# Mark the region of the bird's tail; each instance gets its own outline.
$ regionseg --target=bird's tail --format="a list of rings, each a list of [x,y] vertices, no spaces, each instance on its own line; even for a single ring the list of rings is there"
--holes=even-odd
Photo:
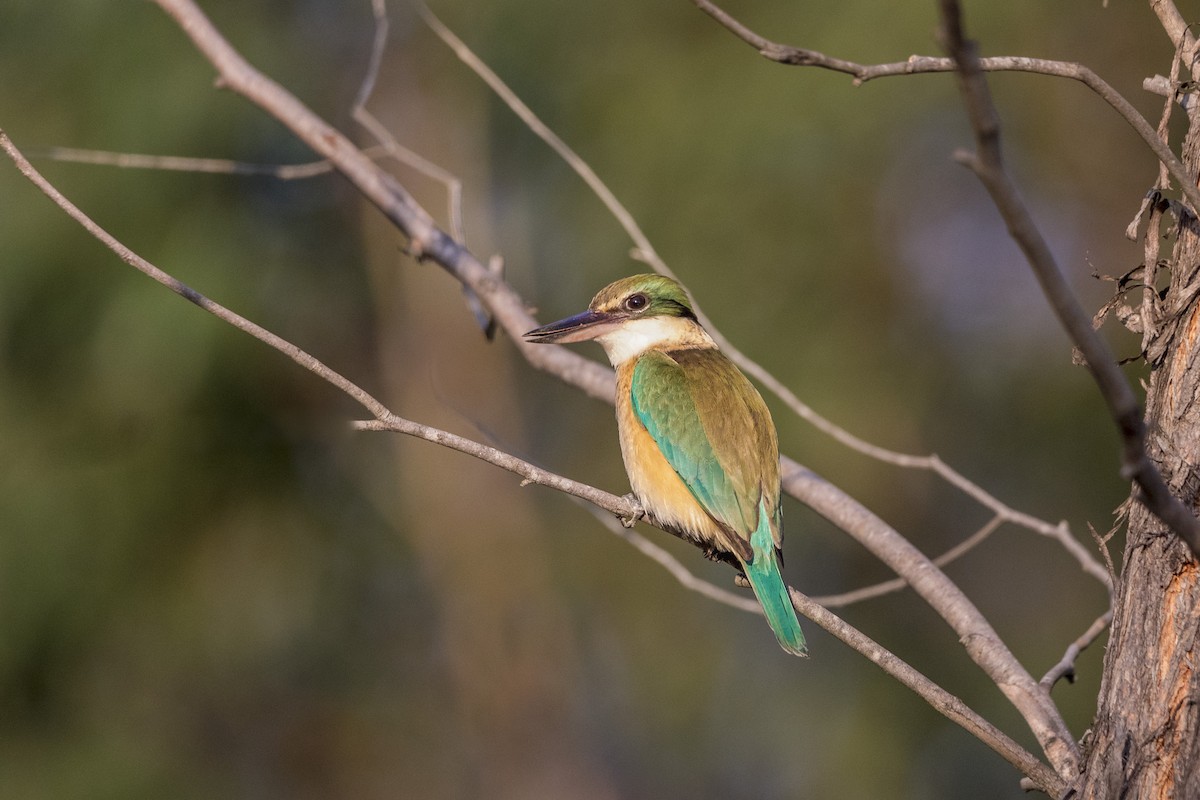
[[[765,509],[761,509],[759,526],[751,538],[753,560],[743,563],[745,575],[765,613],[766,618],[780,645],[784,650],[794,655],[803,657],[807,656],[806,641],[780,571],[773,538]]]

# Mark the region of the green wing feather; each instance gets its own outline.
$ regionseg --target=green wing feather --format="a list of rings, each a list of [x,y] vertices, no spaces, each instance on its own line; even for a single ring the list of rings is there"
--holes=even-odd
[[[775,544],[780,545],[778,451],[775,431],[767,410],[756,390],[724,355],[714,349],[691,349],[663,352],[651,351],[641,356],[634,367],[631,390],[633,412],[659,446],[667,460],[708,514],[747,543],[759,524],[759,499],[767,501]]]
[[[782,648],[795,655],[807,655],[805,640],[779,569],[781,534],[777,435],[764,402],[750,383],[724,355],[714,349],[692,349],[662,352],[651,351],[638,358],[630,384],[633,411],[697,501],[735,541],[727,543],[743,565],[744,571]]]

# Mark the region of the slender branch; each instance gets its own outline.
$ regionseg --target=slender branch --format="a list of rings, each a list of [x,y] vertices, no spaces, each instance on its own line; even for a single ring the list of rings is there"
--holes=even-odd
[[[259,164],[223,159],[149,155],[62,147],[52,147],[47,149],[29,151],[28,157],[36,159],[41,158],[63,162],[80,163],[124,168],[273,177],[282,180],[304,179],[334,172],[334,165],[327,159],[297,164]],[[386,150],[381,147],[363,149],[364,155],[375,158],[385,154]]]
[[[376,417],[354,423],[355,429],[396,431],[467,454],[522,476],[522,485],[537,483],[582,499],[616,516],[631,517],[641,511],[630,500],[547,471],[505,452],[457,435],[399,417],[362,389],[298,347],[197,292],[133,252],[88,217],[37,172],[1,129],[0,146],[22,173],[62,209],[125,262],[196,305],[268,345],[351,396]],[[792,600],[800,612],[859,652],[927,701],[936,710],[962,726],[1027,775],[1035,785],[1050,794],[1058,794],[1064,786],[1054,773],[1027,751],[936,684],[842,620],[792,588]],[[757,602],[749,598],[739,597],[696,578],[668,553],[632,531],[621,531],[622,537],[670,571],[682,585],[708,597],[742,609],[762,613]],[[615,530],[617,525],[610,516],[607,521]]]
[[[901,578],[896,578],[835,595],[812,597],[815,602],[828,608],[838,608],[901,590],[909,586],[909,582]],[[996,515],[969,537],[932,560],[936,566],[943,567],[964,555],[987,538],[1006,521],[1002,516]]]
[[[593,396],[613,402],[613,371],[559,347],[521,343],[519,334],[533,326],[533,321],[517,293],[462,246],[442,231],[404,189],[362,154],[344,137],[277,84],[254,69],[235,51],[190,0],[156,0],[215,66],[223,84],[252,101],[279,120],[318,153],[335,161],[342,173],[410,239],[410,249],[419,257],[434,260],[461,282],[471,287],[495,314],[500,325],[514,335],[515,345],[530,363]],[[842,528],[912,584],[915,590],[951,625],[973,659],[1020,711],[1060,773],[1061,749],[1074,746],[1059,713],[964,593],[901,535],[838,488],[787,458],[782,461],[785,489]]]
[[[762,607],[754,597],[729,591],[699,578],[674,556],[665,549],[646,538],[611,514],[604,514],[595,505],[586,505],[587,510],[615,535],[623,539],[640,552],[660,565],[685,588],[720,603],[745,612],[762,616]]]
[[[19,171],[73,219],[126,263],[182,297],[234,327],[262,341],[341,390],[364,406],[368,411],[377,416],[390,414],[385,406],[364,390],[298,347],[208,298],[149,262],[125,246],[91,219],[64,196],[37,171],[15,146],[4,131],[0,129],[0,147],[16,165]]]
[[[1079,655],[1098,638],[1110,626],[1114,612],[1110,609],[1095,620],[1084,633],[1068,646],[1063,656],[1046,674],[1039,683],[1049,692],[1058,681],[1064,677],[1070,682],[1074,682],[1075,668],[1075,662]]]
[[[933,684],[936,691],[932,696],[917,691],[931,706],[990,746],[1030,779],[1034,787],[1044,792],[1052,798],[1061,797],[1067,785],[1063,778],[1024,750],[1003,733],[971,711],[961,700]],[[923,675],[857,630],[841,622],[834,614],[793,588],[789,587],[791,600],[799,612],[862,654],[890,675],[911,688],[928,682]]]
[[[641,515],[642,511],[637,504],[628,499],[551,472],[499,449],[452,433],[406,419],[389,411],[373,419],[357,421],[351,424],[355,430],[398,432],[458,451],[521,476],[523,485],[536,484],[548,487],[588,502],[618,517],[631,518]],[[654,523],[657,527],[674,534],[670,529]]]
[[[1011,71],[1032,73],[1075,80],[1084,84],[1113,108],[1134,130],[1155,155],[1167,167],[1194,209],[1200,210],[1200,187],[1189,177],[1186,168],[1132,104],[1091,69],[1079,63],[1023,57],[1003,56],[977,59],[982,71]],[[752,31],[709,0],[691,0],[694,4],[769,60],[788,65],[815,67],[852,75],[856,86],[876,78],[927,73],[955,72],[956,66],[953,58],[914,55],[902,62],[867,65],[832,57],[820,52],[773,42]],[[1157,0],[1152,0],[1151,5],[1165,5]],[[1184,25],[1184,35],[1189,36]]]
[[[580,175],[591,190],[595,193],[633,239],[638,250],[657,260],[658,256],[649,240],[640,229],[635,219],[593,170],[509,88],[499,76],[493,71],[422,2],[417,1],[416,7],[427,25],[451,50],[467,66],[540,138]]]
[[[398,160],[409,165],[444,185],[448,195],[449,227],[451,236],[459,242],[466,242],[462,211],[462,182],[453,174],[399,143],[388,130],[366,107],[372,95],[382,64],[390,26],[385,0],[372,0],[372,9],[375,26],[371,52],[368,65],[352,108],[352,117],[377,140],[384,149]]]
[[[366,106],[371,96],[382,65],[390,25],[385,0],[372,0],[372,9],[375,22],[375,30],[369,62],[352,109],[352,117],[395,158],[443,184],[447,193],[449,232],[454,240],[465,245],[467,241],[462,208],[463,187],[460,178],[401,144]],[[495,319],[472,289],[464,285],[463,290],[469,309],[489,340],[494,336],[496,324]]]
[[[789,459],[784,459],[781,466],[784,485],[811,508],[839,528],[852,532],[853,537],[911,584],[918,594],[954,629],[968,654],[1019,711],[1060,776],[1077,775],[1080,756],[1077,746],[1056,706],[1014,655],[979,611],[954,583],[903,537],[880,518],[813,472]]]
[[[1074,537],[1065,521],[1055,525],[1009,506],[960,473],[935,454],[924,456],[901,453],[869,443],[829,421],[800,400],[789,388],[763,367],[748,358],[743,357],[737,361],[746,371],[774,392],[793,412],[845,446],[883,462],[906,468],[930,471],[974,500],[1004,521],[1019,525],[1043,536],[1054,539],[1077,561],[1084,572],[1097,579],[1111,592],[1112,583],[1107,572],[1091,552]],[[722,348],[740,354],[732,345],[722,344]]]
[[[352,107],[356,110],[365,107],[373,92],[381,68],[390,26],[385,0],[371,0],[375,29],[367,68]]]
[[[941,0],[943,42],[959,67],[959,86],[976,141],[976,153],[960,158],[971,167],[990,194],[1014,241],[1018,244],[1034,272],[1050,304],[1073,343],[1080,350],[1120,433],[1122,445],[1122,476],[1135,481],[1142,491],[1141,501],[1189,546],[1193,553],[1200,555],[1200,521],[1173,495],[1145,449],[1145,426],[1139,403],[1102,336],[1097,333],[1072,290],[1004,166],[1000,142],[1000,123],[973,43],[964,38],[960,10],[957,0]]]

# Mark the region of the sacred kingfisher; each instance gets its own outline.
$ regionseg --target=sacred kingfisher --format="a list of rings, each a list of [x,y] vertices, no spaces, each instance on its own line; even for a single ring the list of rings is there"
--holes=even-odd
[[[753,589],[783,650],[798,656],[807,655],[806,642],[780,572],[782,533],[778,438],[769,410],[757,390],[725,355],[699,323],[687,295],[680,283],[659,274],[642,274],[618,280],[600,291],[584,312],[525,333],[526,341],[544,343],[571,343],[596,339],[617,371],[616,412],[622,455],[633,491],[644,509],[660,522],[698,542],[709,558],[726,561],[741,569]]]

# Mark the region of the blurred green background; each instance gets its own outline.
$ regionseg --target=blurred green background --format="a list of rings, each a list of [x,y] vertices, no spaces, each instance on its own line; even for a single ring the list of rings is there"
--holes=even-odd
[[[689,593],[566,498],[431,444],[348,429],[364,413],[331,387],[124,266],[3,162],[0,168],[0,798],[1021,798],[1016,772],[990,751],[810,623],[811,661],[784,656],[762,621]],[[688,3],[436,0],[432,8],[610,183],[722,331],[836,423],[886,448],[939,455],[1015,507],[1071,528],[1091,548],[1086,525],[1105,531],[1124,496],[1113,427],[982,190],[950,154],[970,141],[951,76],[915,76],[853,86],[848,76],[770,65]],[[611,409],[528,367],[505,338],[486,343],[447,274],[403,255],[403,238],[336,176],[298,180],[128,170],[36,160],[57,187],[134,250],[194,287],[305,348],[409,417],[491,442],[572,477],[625,493]],[[144,2],[17,2],[8,3],[0,30],[0,124],[30,155],[51,145],[289,164],[312,158],[281,127],[234,94],[213,89],[213,71],[156,5]],[[468,243],[479,256],[504,255],[510,279],[548,320],[581,310],[599,286],[637,270],[628,241],[594,196],[426,29],[406,3],[391,3],[391,39],[371,108],[403,143],[463,179]],[[1013,173],[1089,309],[1110,290],[1090,273],[1123,274],[1141,257],[1121,233],[1156,174],[1155,160],[1124,122],[1079,84],[1015,73],[992,77]],[[1055,544],[1008,526],[949,569],[1036,677],[1104,610],[1104,592]],[[250,60],[364,144],[349,116],[374,32],[369,2],[209,2],[203,7]],[[1169,69],[1170,49],[1148,9],[1134,2],[967,2],[967,24],[985,52],[1085,61],[1156,120],[1161,101],[1140,91],[1141,78]],[[930,476],[887,467],[835,444],[770,399],[786,452],[837,483],[934,555],[987,522],[988,513]],[[727,8],[765,36],[867,63],[936,52],[934,3],[744,1]],[[1023,723],[927,606],[905,591],[845,609],[844,616],[1033,749]],[[810,594],[844,591],[891,576],[850,538],[788,501],[787,579]],[[1079,681],[1054,691],[1076,736],[1090,723],[1102,663],[1099,643],[1079,660]],[[661,533],[645,531],[701,575],[728,587],[732,573]],[[444,187],[401,165],[398,178],[445,221]],[[1119,355],[1136,352],[1134,337],[1111,333]]]

